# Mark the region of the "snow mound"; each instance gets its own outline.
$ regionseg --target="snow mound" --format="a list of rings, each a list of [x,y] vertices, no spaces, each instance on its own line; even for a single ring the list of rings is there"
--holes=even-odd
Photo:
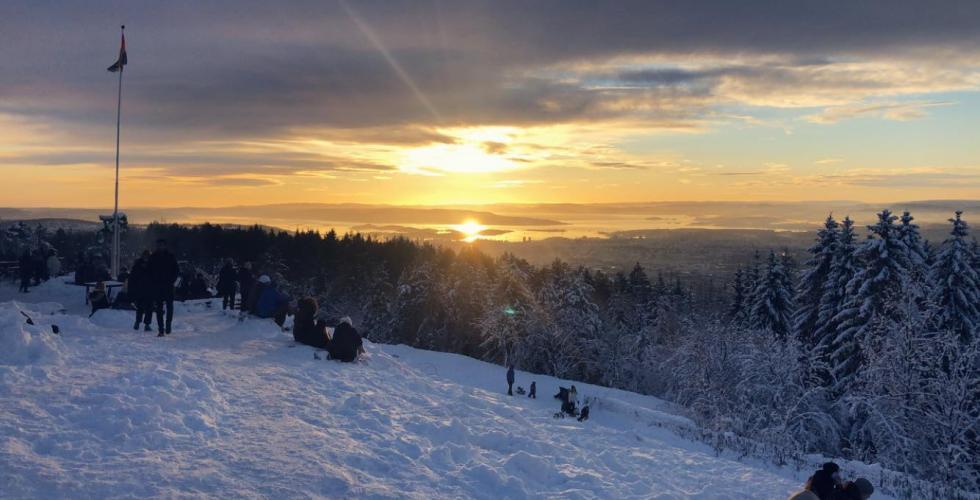
[[[53,333],[49,323],[42,319],[44,315],[43,311],[51,311],[56,309],[58,305],[50,304],[46,307],[33,307],[29,310],[22,304],[15,302],[0,303],[0,365],[28,365],[59,364],[62,358],[62,343],[58,335]],[[32,318],[33,325],[27,323],[28,317]]]

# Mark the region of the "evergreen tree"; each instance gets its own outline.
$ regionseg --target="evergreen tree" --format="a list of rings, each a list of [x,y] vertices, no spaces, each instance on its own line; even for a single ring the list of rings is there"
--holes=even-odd
[[[737,325],[744,325],[748,317],[747,309],[748,292],[746,284],[745,272],[741,267],[736,270],[733,281],[731,285],[732,291],[732,300],[728,312],[728,317],[731,322]]]
[[[779,338],[784,339],[791,331],[793,312],[792,294],[788,284],[789,280],[782,262],[773,251],[770,251],[767,261],[766,268],[761,280],[757,286],[754,295],[755,301],[752,305],[751,316],[751,327],[771,332]]]
[[[918,225],[913,223],[914,218],[908,211],[904,211],[900,219],[901,224],[898,226],[899,238],[906,247],[909,264],[909,276],[913,287],[912,291],[920,294],[918,300],[922,300],[929,293],[930,281],[930,258],[928,245],[921,237]]]
[[[835,386],[838,392],[849,386],[852,378],[858,372],[864,361],[860,347],[873,333],[885,314],[889,300],[897,293],[912,285],[909,274],[910,264],[907,248],[899,238],[899,232],[894,223],[897,218],[887,209],[878,214],[878,222],[868,227],[870,234],[855,253],[861,267],[848,284],[844,304],[833,321],[837,323],[836,336],[830,346],[830,366],[836,381]]]
[[[542,339],[550,370],[555,376],[565,378],[580,374],[589,374],[595,367],[594,345],[601,325],[598,308],[591,298],[593,291],[584,278],[582,270],[573,270],[566,264],[556,260],[547,271],[547,278],[540,292],[539,302],[551,318]]]
[[[847,285],[858,272],[854,226],[853,222],[849,217],[845,217],[841,224],[830,267],[824,283],[819,305],[818,315],[812,343],[825,353],[831,349],[839,326],[837,319],[839,313],[843,308],[846,297]]]
[[[937,254],[932,270],[932,279],[934,286],[931,296],[932,301],[939,307],[938,324],[939,328],[955,332],[966,343],[973,340],[980,325],[980,276],[973,262],[976,257],[972,247],[968,240],[968,225],[961,217],[962,212],[957,211],[954,218],[949,220],[953,226],[949,237],[944,241]]]
[[[825,221],[824,228],[817,232],[817,241],[809,250],[811,257],[806,263],[806,267],[801,275],[796,295],[797,303],[797,309],[794,318],[794,329],[796,337],[806,346],[813,346],[815,342],[814,333],[818,326],[821,305],[827,280],[830,275],[833,264],[834,258],[838,251],[839,224],[833,219],[832,215],[828,215]]]
[[[540,369],[542,364],[541,355],[529,347],[530,337],[543,320],[539,306],[528,286],[526,276],[516,262],[504,256],[497,263],[496,278],[493,282],[489,303],[478,321],[477,326],[483,340],[481,346],[484,350],[484,359],[499,363],[509,362],[526,369]]]

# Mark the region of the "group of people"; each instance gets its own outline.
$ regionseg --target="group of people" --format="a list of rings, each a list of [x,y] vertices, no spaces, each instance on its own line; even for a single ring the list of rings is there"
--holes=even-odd
[[[864,478],[858,478],[852,481],[843,481],[838,464],[831,462],[827,462],[808,479],[804,486],[804,490],[792,495],[788,500],[868,500],[874,492],[874,488],[870,481]]]
[[[168,248],[166,240],[157,240],[155,251],[145,250],[135,261],[127,276],[119,276],[126,282],[126,298],[135,306],[136,316],[133,328],[138,329],[142,323],[145,331],[151,331],[151,320],[155,312],[157,320],[158,336],[161,337],[171,333],[174,313],[173,309],[175,297],[175,283],[179,274],[179,267],[176,257]]]
[[[33,285],[37,285],[53,276],[59,276],[61,268],[61,262],[53,248],[43,248],[34,249],[26,248],[18,260],[18,269],[20,281],[19,290],[20,293],[29,293],[29,287]]]
[[[561,407],[560,412],[555,415],[565,417],[565,416],[576,417],[579,423],[589,419],[590,408],[588,404],[584,405],[580,411],[577,407],[578,401],[578,393],[576,388],[573,384],[570,388],[559,387],[559,392],[553,396],[561,401]],[[513,396],[513,386],[515,382],[515,368],[513,364],[509,364],[506,376],[508,387],[507,396]],[[536,382],[532,381],[530,385],[527,397],[532,399],[536,399]],[[524,389],[519,386],[517,390],[518,394],[524,395]]]
[[[287,315],[294,314],[293,336],[297,342],[326,350],[332,359],[348,362],[356,360],[364,351],[363,340],[349,317],[343,317],[335,327],[330,327],[325,319],[319,317],[319,308],[314,298],[308,297],[300,300],[294,313],[290,306],[290,297],[279,289],[268,275],[263,274],[254,279],[251,263],[246,262],[236,267],[233,260],[227,259],[219,270],[215,296],[222,298],[222,310],[240,309],[243,318],[247,313],[260,318],[272,318],[279,327],[284,326]],[[169,335],[172,330],[174,301],[214,297],[203,274],[199,272],[191,279],[181,279],[177,286],[180,269],[176,258],[167,246],[167,241],[157,240],[155,252],[146,251],[133,263],[131,271],[120,271],[119,280],[126,284],[115,301],[132,305],[137,313],[133,327],[137,331],[142,323],[144,331],[152,331],[151,322],[154,312],[157,318],[158,336]],[[99,281],[89,296],[93,311],[110,306],[104,281]]]
[[[316,348],[326,350],[331,359],[347,362],[355,361],[364,351],[362,337],[353,325],[351,317],[343,317],[335,328],[330,328],[326,320],[320,317],[318,305],[315,299],[311,297],[306,297],[298,302],[294,317],[293,334],[295,341]]]

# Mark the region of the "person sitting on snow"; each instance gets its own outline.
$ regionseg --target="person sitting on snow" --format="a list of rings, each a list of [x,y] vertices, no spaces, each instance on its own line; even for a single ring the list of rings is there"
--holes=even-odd
[[[298,302],[296,312],[294,318],[293,335],[295,341],[303,344],[322,349],[327,349],[330,340],[327,334],[327,327],[324,321],[316,318],[318,311],[318,306],[316,300],[310,296],[302,299]]]
[[[254,315],[261,318],[272,318],[282,328],[289,310],[289,297],[283,293],[276,289],[271,279],[268,275],[262,275],[257,281],[255,286],[249,296],[250,307],[249,312]]]
[[[90,315],[90,318],[97,310],[110,307],[105,283],[102,281],[98,281],[92,292],[89,293],[89,301],[92,308]]]
[[[195,277],[191,281],[189,285],[189,299],[198,299],[211,298],[212,296],[208,289],[208,285],[204,276],[201,272],[197,272]]]
[[[345,362],[351,362],[356,360],[359,355],[364,353],[362,338],[358,332],[353,326],[352,321],[350,317],[344,317],[335,329],[332,337],[327,347],[328,352],[331,358]]]
[[[575,416],[577,415],[576,408],[577,391],[574,385],[570,388],[559,387],[559,393],[554,396],[556,399],[560,399],[562,403],[561,406],[561,412],[570,415]]]
[[[840,468],[835,462],[827,462],[808,479],[805,485],[805,490],[813,492],[819,500],[832,499],[840,491],[841,483]]]

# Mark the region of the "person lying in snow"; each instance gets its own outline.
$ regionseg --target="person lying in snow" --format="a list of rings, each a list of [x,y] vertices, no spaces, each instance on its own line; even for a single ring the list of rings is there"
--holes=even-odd
[[[362,338],[356,329],[352,326],[352,321],[350,317],[344,317],[334,331],[333,336],[328,344],[327,349],[331,359],[339,360],[345,362],[351,362],[356,360],[359,355],[364,353]]]
[[[330,340],[328,336],[326,323],[322,320],[316,319],[318,311],[318,305],[315,299],[311,297],[307,297],[300,300],[297,305],[297,309],[294,318],[293,335],[295,341],[310,346],[321,349],[327,349]]]

